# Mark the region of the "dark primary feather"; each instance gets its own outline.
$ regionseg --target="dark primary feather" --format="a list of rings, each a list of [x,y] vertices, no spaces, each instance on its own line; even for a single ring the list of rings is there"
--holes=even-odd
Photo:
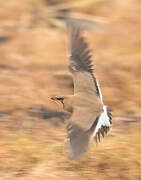
[[[88,47],[88,43],[87,43],[82,35],[82,31],[78,28],[72,25],[69,27],[70,39],[70,54],[71,52],[70,59],[70,64],[69,68],[72,73],[78,71],[85,71],[91,74],[92,78],[93,78],[94,84],[96,88],[97,95],[100,96],[100,94],[97,82],[95,77],[93,73],[93,69],[92,58],[91,50]]]
[[[112,109],[108,108],[107,109],[107,113],[110,120],[110,124],[112,124]]]
[[[70,40],[71,40],[70,44],[71,54],[70,58],[71,62],[70,67],[71,69],[71,66],[73,71],[73,66],[74,66],[76,71],[86,71],[91,73],[93,72],[92,63],[91,57],[91,52],[88,48],[88,46],[86,42],[85,42],[83,37],[81,36],[81,32],[79,28],[74,27],[70,27],[70,36],[71,36]]]

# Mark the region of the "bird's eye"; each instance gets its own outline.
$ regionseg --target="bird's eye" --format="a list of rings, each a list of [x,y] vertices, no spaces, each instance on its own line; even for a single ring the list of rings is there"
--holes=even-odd
[[[54,101],[57,101],[59,99],[56,97],[55,96]]]

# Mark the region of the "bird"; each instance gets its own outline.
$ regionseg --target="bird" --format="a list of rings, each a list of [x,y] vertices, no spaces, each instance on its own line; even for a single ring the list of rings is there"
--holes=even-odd
[[[75,160],[80,160],[87,152],[89,148],[90,142],[94,139],[96,143],[100,142],[101,138],[105,136],[109,130],[112,124],[112,113],[110,108],[104,105],[102,93],[100,87],[99,82],[95,75],[93,65],[93,58],[92,53],[83,35],[83,31],[79,28],[71,23],[67,25],[68,29],[69,39],[69,59],[70,63],[69,65],[69,69],[72,74],[73,81],[74,87],[74,94],[66,96],[54,96],[50,99],[56,102],[60,102],[65,110],[71,112],[71,116],[66,122],[67,137],[67,141],[68,155],[70,159]]]

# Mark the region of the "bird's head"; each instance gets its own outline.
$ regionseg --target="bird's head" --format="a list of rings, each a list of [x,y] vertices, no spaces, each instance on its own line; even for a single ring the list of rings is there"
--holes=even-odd
[[[63,106],[64,109],[64,97],[60,97],[54,96],[49,99],[53,100],[55,102],[61,102]]]

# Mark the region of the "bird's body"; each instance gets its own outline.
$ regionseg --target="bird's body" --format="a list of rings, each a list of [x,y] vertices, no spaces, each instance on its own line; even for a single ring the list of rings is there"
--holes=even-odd
[[[70,64],[69,68],[71,72],[73,77],[74,87],[74,95],[72,96],[64,97],[63,102],[64,109],[73,112],[71,117],[66,123],[67,130],[68,134],[68,142],[69,156],[73,159],[79,159],[87,152],[90,140],[94,137],[95,139],[100,141],[100,135],[104,136],[110,128],[111,124],[111,118],[112,120],[111,114],[106,107],[103,102],[102,94],[100,89],[99,84],[93,72],[92,65],[92,56],[87,44],[83,38],[81,30],[77,28],[71,24],[67,27],[69,27],[69,38],[70,45],[69,43],[70,53]]]
[[[73,109],[74,105],[73,107],[74,102],[74,98],[75,100],[74,95],[67,95],[69,96],[65,96],[64,99],[64,110],[68,112],[73,113]]]

